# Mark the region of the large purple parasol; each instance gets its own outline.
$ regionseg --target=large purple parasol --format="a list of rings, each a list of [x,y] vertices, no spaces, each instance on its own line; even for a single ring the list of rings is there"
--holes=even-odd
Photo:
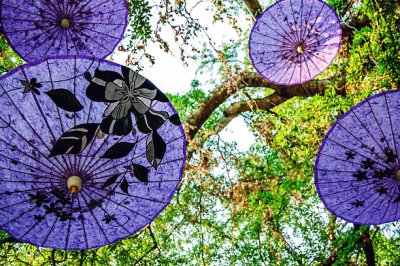
[[[340,47],[342,30],[338,16],[333,9],[324,2],[319,0],[283,0],[277,2],[265,10],[257,19],[251,31],[249,42],[249,54],[252,62],[256,70],[266,79],[276,84],[287,85],[291,85],[300,84],[310,80],[317,76],[330,65],[337,53]]]
[[[97,57],[104,58],[111,54],[122,38],[127,25],[127,20],[128,12],[126,0],[17,0],[0,0],[1,8],[0,13],[2,29],[11,46],[26,61],[31,62],[53,56],[78,55],[91,55]]]
[[[400,146],[400,91],[394,91],[381,93],[365,100],[352,108],[341,117],[337,121],[327,134],[319,150],[315,167],[315,182],[318,193],[325,206],[336,216],[353,223],[370,225],[390,222],[400,219],[400,166],[399,162]]]
[[[168,204],[181,180],[185,163],[186,140],[178,115],[164,94],[149,81],[131,69],[104,60],[87,57],[62,57],[49,59],[19,67],[0,79],[0,134],[0,228],[17,239],[40,246],[67,250],[76,249],[83,250],[106,245],[130,236],[151,222]]]

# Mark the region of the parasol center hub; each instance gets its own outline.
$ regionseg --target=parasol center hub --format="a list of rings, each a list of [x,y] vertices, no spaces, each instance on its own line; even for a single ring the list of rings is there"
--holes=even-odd
[[[400,171],[399,169],[396,173],[396,177],[398,181],[399,180],[400,182]]]
[[[303,54],[305,52],[305,48],[303,44],[299,44],[296,46],[296,50],[298,54]]]
[[[80,177],[76,176],[72,176],[68,178],[67,182],[67,186],[69,190],[72,194],[76,194],[77,193],[81,190],[82,186],[82,181]]]
[[[67,18],[65,18],[61,20],[61,25],[64,29],[68,29],[70,26],[70,20]]]

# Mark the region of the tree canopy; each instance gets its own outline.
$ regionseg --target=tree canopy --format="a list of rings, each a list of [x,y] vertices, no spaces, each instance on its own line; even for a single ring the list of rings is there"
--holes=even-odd
[[[156,220],[135,235],[112,245],[83,252],[45,249],[22,243],[0,231],[0,262],[4,265],[181,265],[399,265],[400,245],[399,222],[375,226],[361,226],[352,224],[335,217],[326,210],[316,193],[313,181],[313,167],[318,149],[324,136],[335,120],[351,107],[367,97],[383,91],[400,88],[400,3],[395,0],[327,0],[336,11],[342,23],[343,40],[338,56],[327,70],[315,79],[304,84],[289,87],[272,84],[256,73],[248,57],[247,42],[254,18],[273,1],[243,0],[180,1],[129,0],[129,28],[119,50],[129,52],[126,63],[138,69],[145,67],[142,62],[154,63],[158,59],[146,47],[151,43],[159,45],[161,50],[179,57],[184,65],[199,61],[199,72],[210,77],[207,84],[193,77],[192,87],[186,94],[168,95],[182,118],[188,141],[188,160],[183,180],[171,203]],[[256,138],[256,142],[247,152],[238,151],[237,143],[224,141],[219,134],[232,120],[241,115]],[[209,33],[208,24],[198,15],[206,13],[211,15],[214,24],[222,24],[234,30],[237,36],[234,40],[220,43]],[[0,39],[0,72],[4,73],[23,63],[11,49],[1,32]],[[215,88],[207,92],[202,88],[211,84]]]

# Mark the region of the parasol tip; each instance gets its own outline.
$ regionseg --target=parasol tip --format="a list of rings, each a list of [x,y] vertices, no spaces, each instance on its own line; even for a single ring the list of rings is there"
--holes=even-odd
[[[67,186],[71,193],[72,194],[77,194],[80,190],[82,187],[82,181],[80,177],[76,176],[72,176],[68,178],[67,182]]]
[[[305,49],[304,45],[303,44],[299,44],[298,46],[297,44],[296,50],[298,54],[303,54]]]
[[[64,29],[68,29],[70,27],[70,23],[69,19],[65,18],[63,20],[62,18],[61,25]]]

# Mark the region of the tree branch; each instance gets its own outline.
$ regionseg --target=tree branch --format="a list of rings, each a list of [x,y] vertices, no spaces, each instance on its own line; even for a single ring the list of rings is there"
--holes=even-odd
[[[232,104],[228,109],[224,111],[224,117],[220,120],[218,122],[212,130],[204,133],[200,136],[199,141],[201,147],[207,139],[213,135],[220,133],[233,119],[242,113],[248,111],[253,111],[261,109],[264,110],[269,110],[278,105],[286,101],[288,99],[283,97],[276,93],[274,93],[269,96],[265,98],[247,101],[242,101]]]
[[[64,251],[63,258],[60,260],[56,260],[55,258],[55,254],[57,250],[56,249],[52,249],[51,254],[51,265],[56,266],[58,262],[59,263],[64,262],[67,260],[67,251]]]
[[[8,237],[0,240],[0,245],[2,245],[8,243],[20,243],[22,242],[12,237]]]
[[[341,23],[342,29],[342,37],[345,38],[349,38],[351,43],[351,41],[354,35],[354,30],[358,30],[362,28],[367,26],[371,26],[371,23],[368,17],[363,17],[361,18],[354,18],[348,23],[345,22]]]
[[[352,249],[348,249],[348,252],[351,252],[355,247],[361,243],[363,249],[366,256],[367,265],[370,266],[375,266],[375,256],[371,238],[369,232],[369,228],[363,231],[361,230],[361,226],[359,225],[354,224],[354,231],[357,232],[361,233],[361,235],[358,240],[355,241],[350,243],[346,241],[341,244],[339,248],[334,248],[334,249],[330,255],[326,260],[325,262],[319,264],[319,266],[330,266],[335,265],[336,260],[338,257],[338,251],[343,249],[348,246],[351,245]],[[346,253],[344,256],[347,255]]]
[[[247,87],[265,87],[275,90],[274,99],[260,99],[255,102],[260,105],[257,109],[269,110],[273,107],[267,105],[268,101],[278,105],[286,100],[298,96],[311,96],[323,93],[330,81],[328,80],[313,80],[300,85],[290,86],[283,86],[274,84],[266,80],[256,73],[252,72],[244,71],[231,78],[228,78],[226,82],[212,91],[205,101],[188,119],[185,125],[184,124],[189,145],[204,124],[214,111],[231,96],[238,91]],[[251,111],[244,102],[234,104],[224,113],[224,117],[214,129],[214,133],[208,133],[202,137],[206,138],[221,131],[234,117],[245,111]],[[354,30],[370,25],[370,21],[365,18],[354,18],[347,23],[342,23],[343,33],[343,37],[349,37],[345,39],[351,43]],[[256,10],[261,7],[257,0],[243,0],[246,5],[251,11],[253,15],[257,12]],[[345,77],[343,74],[338,81],[338,87],[337,92],[344,95]],[[204,143],[204,139],[199,142]]]
[[[243,1],[250,13],[253,17],[254,20],[263,10],[258,0],[243,0]]]
[[[360,230],[360,225],[354,225],[355,230],[357,230],[361,232],[361,236],[359,241],[360,241],[364,252],[366,257],[366,261],[368,266],[375,266],[375,255],[373,246],[369,231],[369,227],[364,230],[365,231]]]
[[[323,92],[326,87],[330,82],[326,80],[313,80],[300,85],[290,86],[282,86],[274,84],[266,80],[256,73],[252,72],[242,72],[235,77],[233,81],[225,83],[225,84],[217,88],[209,95],[205,101],[206,104],[202,105],[197,111],[195,111],[187,121],[185,126],[187,138],[190,142],[215,110],[232,95],[241,89],[251,87],[265,87],[274,89],[276,93],[272,98],[256,100],[256,103],[262,107],[257,109],[271,109],[273,107],[268,108],[268,102],[272,102],[276,101],[274,106],[278,105],[283,102],[283,98],[291,98],[295,96],[311,96]],[[227,110],[224,123],[228,122],[234,118],[235,110],[242,111],[236,114],[236,116],[243,111],[251,111],[247,108],[246,110],[246,104],[240,102],[233,105],[230,110]]]

